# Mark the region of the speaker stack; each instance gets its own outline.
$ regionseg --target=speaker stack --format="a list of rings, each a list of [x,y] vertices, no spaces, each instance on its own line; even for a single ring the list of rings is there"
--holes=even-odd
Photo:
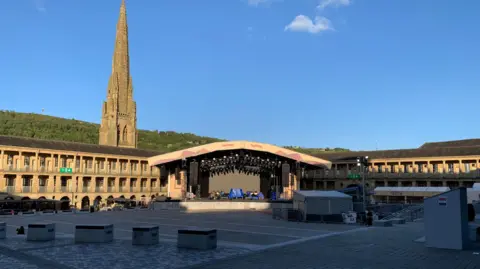
[[[199,167],[198,162],[194,161],[190,162],[190,183],[193,187],[194,186],[198,185],[198,169]]]
[[[284,163],[283,165],[282,163],[282,183],[283,187],[287,187],[289,186],[290,172],[290,165],[288,163]]]
[[[168,177],[168,175],[166,167],[163,165],[160,167],[160,177],[163,179]]]

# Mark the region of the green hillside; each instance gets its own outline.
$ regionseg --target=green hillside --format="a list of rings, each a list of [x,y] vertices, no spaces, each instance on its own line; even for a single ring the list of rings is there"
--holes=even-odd
[[[36,138],[52,140],[58,140],[94,144],[98,143],[99,124],[96,124],[72,119],[68,119],[32,113],[21,113],[10,111],[0,111],[0,135],[6,135]],[[168,152],[214,142],[225,141],[220,139],[207,137],[198,136],[190,133],[182,133],[172,132],[139,130],[139,136],[138,147],[142,149],[156,150],[160,152]],[[338,148],[333,149],[286,147],[296,151],[309,154],[322,153],[326,151],[347,151],[346,149]]]

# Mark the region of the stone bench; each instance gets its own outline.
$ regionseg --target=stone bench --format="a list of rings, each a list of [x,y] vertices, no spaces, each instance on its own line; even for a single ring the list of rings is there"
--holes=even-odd
[[[7,227],[5,222],[0,222],[0,239],[5,239],[6,237],[6,227]]]
[[[42,214],[47,215],[54,215],[55,213],[55,211],[53,210],[46,210],[42,211]]]
[[[80,214],[90,214],[91,213],[89,209],[82,209],[80,210],[79,210],[75,213]]]
[[[154,245],[159,243],[159,227],[157,226],[145,226],[143,227],[133,227],[132,230],[132,244],[135,245]]]
[[[53,223],[47,223],[43,224],[28,224],[27,237],[27,241],[50,241],[55,239],[55,224]]]
[[[74,214],[74,211],[72,210],[63,210],[59,211],[61,214]]]
[[[216,249],[217,245],[217,230],[192,229],[188,229],[184,230],[178,230],[177,247],[182,248],[186,248],[203,250]]]
[[[113,241],[114,232],[112,223],[107,225],[75,225],[75,233],[74,237],[75,239],[75,243],[107,243]]]
[[[391,219],[391,220],[393,224],[406,224],[406,220],[402,218],[393,218],[395,219]]]
[[[392,224],[392,220],[375,220],[377,221],[373,221],[373,226],[382,227],[389,227],[393,226]]]
[[[29,212],[22,212],[22,214],[20,215],[27,216],[35,216],[36,215],[35,212],[31,211],[27,211]]]

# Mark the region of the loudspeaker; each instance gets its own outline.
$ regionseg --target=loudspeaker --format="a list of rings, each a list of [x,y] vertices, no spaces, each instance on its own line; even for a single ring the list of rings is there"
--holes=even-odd
[[[175,175],[177,182],[180,182],[180,174],[181,170],[180,167],[176,167],[175,170]]]
[[[168,177],[168,173],[166,168],[163,164],[160,168],[160,176],[161,178],[165,178]]]
[[[192,186],[196,186],[198,183],[198,167],[199,167],[197,162],[193,161],[194,162],[190,162],[190,183]]]
[[[289,186],[290,170],[290,165],[288,163],[284,163],[283,165],[282,163],[282,183],[283,187],[287,187]]]

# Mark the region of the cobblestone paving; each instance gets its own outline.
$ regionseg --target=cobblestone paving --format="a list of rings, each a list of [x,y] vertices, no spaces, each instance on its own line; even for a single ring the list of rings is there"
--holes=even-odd
[[[5,269],[9,268],[22,269],[39,269],[39,267],[35,265],[10,257],[5,255],[0,254],[0,268],[5,268]]]
[[[235,269],[246,268],[254,266],[256,269],[271,268],[305,269],[311,268],[318,269],[407,269],[423,268],[448,269],[471,269],[480,268],[480,255],[476,254],[480,248],[467,251],[459,251],[443,250],[426,248],[423,244],[412,242],[423,235],[423,223],[410,223],[402,226],[379,228],[370,228],[369,230],[329,237],[298,244],[271,249],[236,258],[213,262],[199,266],[193,266],[188,268],[202,268],[217,269],[224,268]]]
[[[100,269],[123,269],[140,268],[144,269],[171,268],[179,268],[207,262],[216,259],[222,259],[251,252],[249,250],[241,248],[223,247],[219,247],[215,250],[207,251],[200,251],[181,249],[176,248],[176,243],[170,242],[163,242],[154,246],[132,246],[130,240],[116,240],[112,243],[106,244],[74,244],[72,239],[65,239],[62,241],[42,242],[36,243],[30,242],[26,242],[24,238],[11,238],[0,242],[0,253],[6,253],[8,259],[0,259],[0,268],[11,269],[55,269],[59,268],[84,269],[89,269],[93,268]]]
[[[72,238],[58,236],[55,242],[36,243],[26,242],[24,238],[16,237],[0,240],[0,269],[101,269],[123,269],[140,268],[144,269],[175,268],[243,269],[253,267],[257,269],[270,268],[306,269],[310,268],[319,269],[420,269],[471,269],[480,268],[480,246],[473,250],[465,251],[457,251],[430,249],[414,241],[424,235],[422,222],[390,227],[376,227],[340,234],[299,243],[253,251],[233,246],[231,247],[221,246],[215,251],[178,250],[174,240],[154,246],[132,246],[130,240],[117,240],[108,244],[89,244],[75,245]]]

